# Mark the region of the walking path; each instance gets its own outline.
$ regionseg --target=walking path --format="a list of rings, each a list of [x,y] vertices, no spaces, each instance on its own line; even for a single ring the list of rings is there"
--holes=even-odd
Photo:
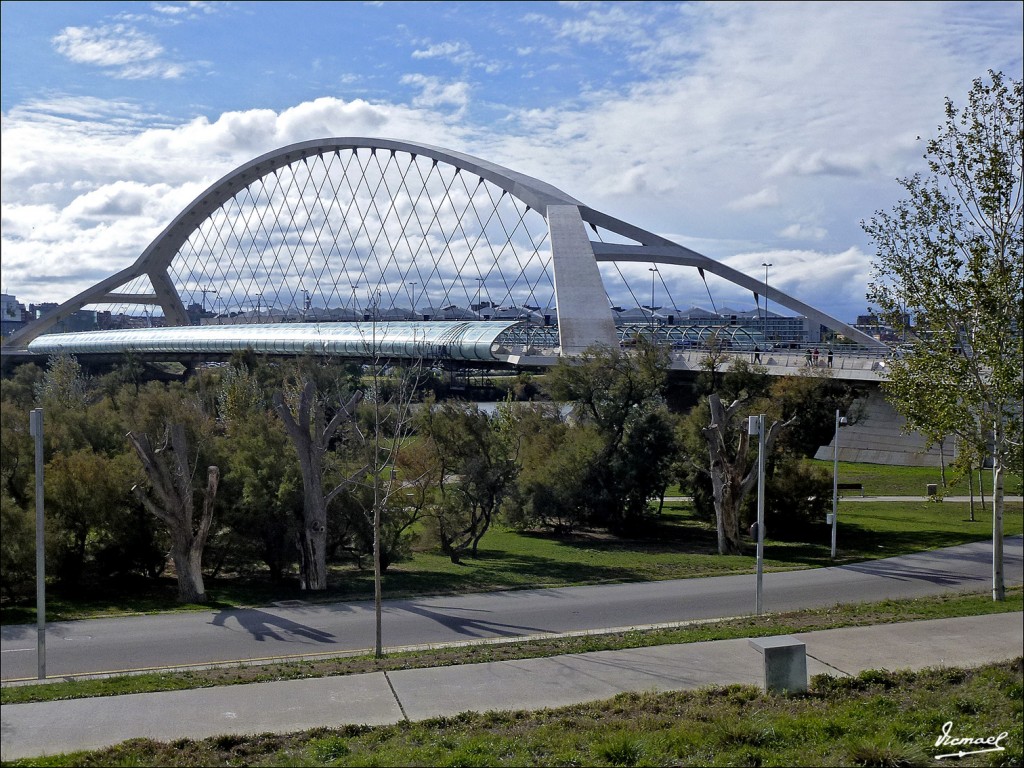
[[[347,724],[380,725],[454,715],[461,712],[556,707],[609,698],[621,692],[684,690],[726,684],[763,685],[763,658],[744,638],[522,660],[278,682],[3,706],[0,757],[4,760],[101,748],[138,736],[165,741],[228,734],[286,733],[319,727],[336,727]],[[795,636],[806,644],[809,674],[854,675],[866,669],[918,669],[937,666],[972,666],[1019,657],[1024,640],[1024,626],[1020,612],[809,632]]]

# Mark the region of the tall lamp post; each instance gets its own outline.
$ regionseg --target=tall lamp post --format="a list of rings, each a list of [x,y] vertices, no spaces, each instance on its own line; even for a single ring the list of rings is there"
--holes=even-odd
[[[30,435],[34,438],[35,454],[36,553],[37,663],[38,680],[46,679],[46,613],[45,576],[45,546],[44,489],[44,453],[43,408],[35,408],[30,413]]]
[[[838,409],[835,416],[835,429],[833,445],[834,449],[833,494],[833,499],[831,521],[831,558],[835,560],[836,554],[837,532],[838,494],[838,447],[840,430],[840,426],[846,425],[848,421],[846,417],[841,417]]]
[[[764,523],[765,503],[765,469],[766,465],[765,448],[765,413],[758,416],[748,416],[748,435],[759,435],[757,516],[756,529],[757,538],[756,555],[756,586],[755,609],[757,616],[763,612],[763,552],[765,527]]]
[[[417,314],[416,299],[415,292],[417,283],[413,281],[408,283],[410,287],[410,298],[412,309],[413,314]]]
[[[768,337],[767,331],[768,311],[768,297],[767,293],[768,289],[768,268],[774,265],[771,263],[763,262],[761,266],[765,267],[765,278],[764,282],[765,288],[765,292],[764,325],[763,323],[765,343],[767,343]]]
[[[651,316],[651,326],[655,324],[654,314],[655,310],[655,282],[656,276],[659,270],[656,266],[648,269],[652,274],[652,284],[650,308]]]

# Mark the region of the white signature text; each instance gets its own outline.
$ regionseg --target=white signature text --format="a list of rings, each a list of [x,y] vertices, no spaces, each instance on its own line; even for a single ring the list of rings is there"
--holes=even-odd
[[[975,749],[967,751],[962,749],[958,752],[947,755],[940,755],[936,758],[961,756],[978,752],[987,752],[1002,751],[1006,748],[999,743],[1008,737],[1008,732],[1005,731],[995,736],[977,737],[952,737],[953,721],[948,721],[943,726],[941,736],[935,741],[935,747],[974,747]]]

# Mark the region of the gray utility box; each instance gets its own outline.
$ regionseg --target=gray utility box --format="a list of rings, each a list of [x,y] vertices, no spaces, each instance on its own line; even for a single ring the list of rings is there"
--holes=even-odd
[[[808,690],[806,647],[804,643],[791,636],[781,636],[749,639],[749,644],[764,656],[764,686],[766,691],[776,693],[802,693]]]

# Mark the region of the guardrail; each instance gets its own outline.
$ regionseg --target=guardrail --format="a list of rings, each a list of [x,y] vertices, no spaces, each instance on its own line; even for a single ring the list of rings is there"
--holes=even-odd
[[[771,373],[778,373],[780,368],[792,373],[802,370],[828,370],[841,377],[844,373],[867,379],[886,375],[886,356],[884,352],[875,353],[869,350],[863,350],[853,353],[814,355],[813,351],[801,350],[774,350],[760,353],[747,351],[717,353],[718,367],[721,371],[728,369],[734,360],[741,359],[753,364],[764,366]],[[707,370],[709,354],[706,350],[694,350],[673,351],[671,358],[673,368],[685,370]]]

